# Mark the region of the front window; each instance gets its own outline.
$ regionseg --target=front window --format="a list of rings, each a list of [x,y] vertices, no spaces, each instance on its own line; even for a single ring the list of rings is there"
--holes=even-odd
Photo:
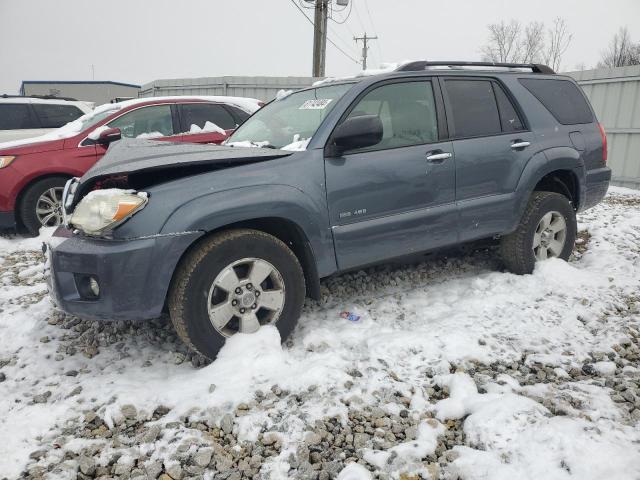
[[[259,110],[242,125],[228,140],[226,144],[235,145],[260,146],[274,148],[304,149],[324,119],[334,107],[340,97],[352,87],[353,83],[334,85],[322,86],[293,93],[280,99],[275,100]]]
[[[108,127],[119,128],[123,137],[134,138],[150,138],[174,135],[171,111],[170,105],[158,105],[140,108],[126,113],[114,120],[108,123]]]

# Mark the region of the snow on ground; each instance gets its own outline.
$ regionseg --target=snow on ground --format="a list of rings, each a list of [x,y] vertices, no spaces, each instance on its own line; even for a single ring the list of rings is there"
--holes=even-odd
[[[555,479],[640,479],[640,192],[613,188],[604,203],[580,215],[580,238],[571,263],[552,260],[542,263],[532,275],[518,276],[503,272],[494,248],[465,249],[427,257],[418,263],[384,266],[323,281],[323,302],[308,302],[296,330],[283,346],[274,327],[232,338],[212,364],[184,349],[165,318],[143,323],[83,321],[54,310],[46,294],[40,244],[50,231],[35,239],[0,238],[0,477],[13,478],[294,478],[359,480],[368,478]],[[340,317],[343,309],[361,316],[356,322]]]

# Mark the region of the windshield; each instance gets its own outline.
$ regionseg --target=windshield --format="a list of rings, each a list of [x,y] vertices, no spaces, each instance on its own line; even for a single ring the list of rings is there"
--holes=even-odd
[[[114,106],[112,108],[110,103],[110,108],[100,111],[94,111],[90,113],[79,118],[78,121],[80,125],[79,131],[83,131],[97,124],[108,117],[114,113],[119,109]]]
[[[304,150],[321,123],[334,106],[339,98],[352,87],[353,83],[325,86],[296,92],[275,100],[259,110],[231,135],[226,144],[234,146],[256,146],[294,150]]]

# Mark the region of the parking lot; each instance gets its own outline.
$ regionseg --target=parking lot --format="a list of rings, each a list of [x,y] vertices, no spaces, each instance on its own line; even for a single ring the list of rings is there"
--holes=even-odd
[[[367,478],[368,472],[375,478],[453,478],[638,479],[640,471],[640,371],[640,192],[613,188],[603,203],[579,216],[579,240],[570,264],[555,259],[540,264],[532,275],[518,276],[504,272],[495,251],[484,248],[430,257],[419,263],[381,267],[324,280],[321,303],[308,300],[296,331],[282,347],[275,327],[231,338],[213,364],[186,351],[166,318],[142,323],[84,321],[58,312],[47,296],[40,245],[50,230],[33,239],[10,236],[0,238],[0,427],[0,478],[194,478],[335,478]],[[340,317],[345,309],[360,317],[356,322]]]

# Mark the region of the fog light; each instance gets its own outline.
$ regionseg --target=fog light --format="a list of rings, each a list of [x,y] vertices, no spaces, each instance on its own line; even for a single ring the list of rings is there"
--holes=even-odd
[[[97,300],[100,296],[100,285],[97,277],[92,275],[82,274],[75,274],[75,280],[77,291],[79,295],[81,300],[91,300],[89,301]]]
[[[100,291],[99,283],[95,277],[91,276],[89,279],[89,286],[92,293],[97,297],[99,297]]]

